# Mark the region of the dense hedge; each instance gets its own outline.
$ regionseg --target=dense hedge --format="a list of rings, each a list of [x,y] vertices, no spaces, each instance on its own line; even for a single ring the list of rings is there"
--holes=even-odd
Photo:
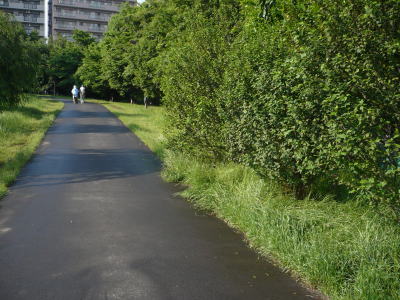
[[[232,32],[213,35],[214,22],[207,21],[209,25],[186,30],[179,39],[191,38],[172,46],[169,57],[170,63],[165,71],[163,90],[173,123],[171,129],[181,144],[194,153],[234,160],[251,166],[263,174],[278,180],[302,198],[316,186],[327,185],[343,185],[359,199],[370,203],[385,202],[394,207],[399,204],[399,131],[400,7],[399,1],[383,1],[358,0],[354,1],[279,1],[267,3],[262,18],[247,18],[233,44],[226,38]],[[218,14],[211,14],[209,18],[219,24]],[[224,77],[223,84],[219,83],[222,72]],[[201,14],[195,21],[201,22]]]
[[[254,24],[243,31],[231,56],[231,64],[226,76],[223,99],[228,116],[226,122],[226,140],[231,157],[254,167],[261,172],[296,188],[299,196],[303,196],[313,184],[322,179],[345,185],[360,198],[370,201],[384,201],[394,204],[399,202],[398,133],[400,117],[399,87],[400,5],[398,1],[381,1],[360,0],[356,1],[297,1],[296,5],[288,1],[281,1],[267,12],[267,22]]]
[[[170,126],[167,134],[170,146],[197,154],[207,158],[222,159],[225,145],[221,135],[223,116],[217,109],[219,99],[218,92],[223,80],[223,76],[229,59],[227,54],[237,34],[241,18],[238,1],[225,1],[224,4],[204,7],[200,5],[187,16],[188,23],[185,29],[175,39],[170,42],[168,49],[163,55],[163,75],[161,83],[161,89],[165,95],[163,101],[167,108]]]
[[[98,80],[104,80],[122,95],[127,95],[139,87],[147,97],[161,98],[167,110],[169,124],[166,131],[169,147],[211,160],[235,161],[252,167],[261,174],[274,179],[301,198],[314,191],[338,191],[369,204],[386,203],[394,212],[399,205],[399,136],[400,1],[354,0],[285,0],[269,1],[247,0],[149,0],[138,7],[124,6],[120,13],[114,16],[104,40],[100,42],[97,54],[102,65]]]

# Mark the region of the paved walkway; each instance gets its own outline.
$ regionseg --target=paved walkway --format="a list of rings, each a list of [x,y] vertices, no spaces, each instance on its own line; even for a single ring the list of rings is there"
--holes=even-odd
[[[159,175],[160,163],[147,147],[102,106],[94,104],[75,105],[66,100],[65,107],[48,133],[33,159],[24,169],[7,197],[0,202],[0,299],[56,300],[93,299],[189,299],[310,299],[309,292],[303,289],[293,280],[273,266],[258,259],[256,255],[245,246],[240,235],[236,234],[220,221],[195,211],[182,199],[173,195],[178,191],[174,185],[163,182]]]

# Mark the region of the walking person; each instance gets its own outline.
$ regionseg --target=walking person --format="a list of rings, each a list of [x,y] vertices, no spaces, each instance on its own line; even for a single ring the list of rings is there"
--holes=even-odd
[[[85,87],[82,85],[81,84],[80,91],[80,101],[82,105],[84,103],[85,95]]]
[[[145,95],[144,98],[144,103],[146,110],[149,103],[148,97]]]
[[[73,99],[73,103],[77,104],[78,100],[79,90],[78,90],[76,85],[74,85],[72,90],[71,91]]]

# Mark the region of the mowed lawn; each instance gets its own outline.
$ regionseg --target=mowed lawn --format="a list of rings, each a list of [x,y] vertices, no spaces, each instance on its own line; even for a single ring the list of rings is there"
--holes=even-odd
[[[22,105],[0,113],[0,197],[4,196],[7,191],[7,187],[13,183],[20,170],[30,158],[42,139],[47,130],[52,123],[58,113],[63,108],[63,103],[39,98],[37,97],[32,97]]]

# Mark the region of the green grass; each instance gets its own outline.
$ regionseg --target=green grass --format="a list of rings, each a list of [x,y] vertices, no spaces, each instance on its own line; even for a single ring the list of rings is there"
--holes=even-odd
[[[4,196],[7,191],[7,187],[13,183],[20,170],[30,158],[57,114],[63,106],[62,102],[58,102],[40,99],[36,97],[31,97],[28,101],[21,106],[0,113],[0,197]]]
[[[309,200],[299,201],[288,195],[283,194],[275,184],[262,179],[248,168],[232,164],[212,166],[181,154],[167,152],[164,159],[165,166],[164,177],[171,181],[181,181],[190,187],[183,194],[198,207],[210,211],[233,227],[245,233],[250,245],[265,256],[278,261],[281,266],[292,271],[310,285],[319,289],[334,299],[400,299],[400,227],[382,218],[371,209],[357,206],[352,202],[338,203],[328,198],[317,201]]]
[[[154,152],[160,157],[162,157],[162,153],[164,149],[163,140],[164,142],[162,131],[164,119],[163,118],[163,112],[161,107],[151,106],[146,109],[143,105],[124,103],[95,100],[90,99],[89,101],[98,103],[103,105],[114,114],[132,131]]]
[[[249,168],[233,164],[210,165],[193,157],[163,149],[162,128],[162,108],[152,108],[146,112],[142,106],[117,103],[107,104],[107,108],[113,112],[147,144],[153,150],[163,154],[164,167],[163,176],[168,181],[181,182],[189,187],[181,194],[187,198],[197,207],[211,212],[234,228],[244,233],[249,244],[261,254],[273,260],[309,285],[317,288],[333,299],[358,299],[383,300],[400,299],[400,226],[381,216],[371,208],[357,206],[354,202],[339,203],[327,196],[323,199],[298,201],[291,196],[283,193],[277,184],[261,178]]]

